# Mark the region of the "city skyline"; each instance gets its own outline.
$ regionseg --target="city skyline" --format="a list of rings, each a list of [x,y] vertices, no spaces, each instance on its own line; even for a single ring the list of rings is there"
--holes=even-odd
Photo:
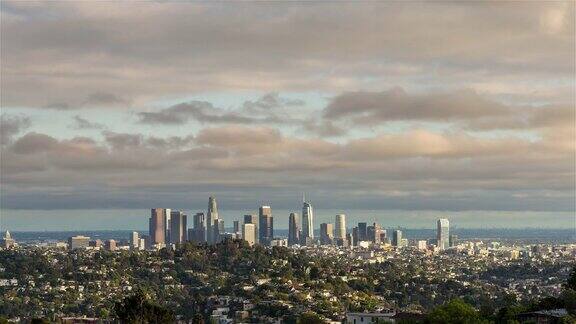
[[[0,213],[19,217],[42,211],[45,218],[58,218],[60,210],[77,210],[78,215],[104,209],[140,210],[155,206],[196,209],[208,194],[227,202],[226,210],[247,210],[266,201],[279,210],[289,209],[296,194],[307,191],[318,208],[388,211],[488,211],[499,214],[504,224],[529,220],[516,215],[539,213],[541,226],[559,219],[564,229],[571,225],[575,211],[574,160],[574,2],[537,2],[500,4],[455,2],[277,3],[266,7],[256,3],[137,2],[131,3],[70,1],[40,2],[1,1],[3,51],[2,60],[1,176]]]

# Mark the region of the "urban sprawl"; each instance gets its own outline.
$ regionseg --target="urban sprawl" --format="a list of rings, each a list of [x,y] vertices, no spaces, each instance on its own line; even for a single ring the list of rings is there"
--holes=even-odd
[[[315,234],[313,206],[303,198],[302,212],[288,214],[288,237],[276,237],[271,206],[260,206],[258,214],[244,215],[242,220],[235,220],[231,231],[227,232],[215,198],[210,196],[207,211],[192,216],[192,227],[188,229],[188,216],[182,212],[165,208],[152,208],[147,236],[134,231],[124,240],[100,240],[81,235],[72,236],[65,242],[18,243],[7,231],[0,243],[0,321],[29,322],[33,320],[64,323],[113,322],[151,323],[158,322],[205,323],[378,323],[575,323],[576,295],[576,244],[504,242],[497,240],[461,239],[450,233],[449,219],[439,218],[436,224],[436,237],[425,240],[405,238],[400,228],[390,231],[376,223],[360,222],[349,231],[344,213],[335,215],[334,223],[321,223],[318,238]]]

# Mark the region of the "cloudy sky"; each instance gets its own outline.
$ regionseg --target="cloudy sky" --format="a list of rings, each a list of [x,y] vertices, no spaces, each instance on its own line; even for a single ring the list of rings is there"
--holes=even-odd
[[[569,217],[575,210],[575,10],[573,1],[445,2],[249,2],[193,3],[181,2],[1,1],[1,107],[1,202],[3,210],[104,209],[108,208],[143,209],[162,205],[186,209],[205,208],[208,195],[216,195],[227,209],[246,209],[265,202],[283,209],[298,209],[298,197],[306,191],[318,208],[351,209],[464,211],[471,210],[563,213]]]

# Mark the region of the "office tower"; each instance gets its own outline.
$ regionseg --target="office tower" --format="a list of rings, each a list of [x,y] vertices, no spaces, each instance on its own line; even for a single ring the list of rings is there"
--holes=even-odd
[[[225,227],[224,220],[222,219],[215,219],[213,220],[212,229],[212,244],[215,244],[220,242],[223,240],[223,236],[222,236],[225,232],[224,225]]]
[[[449,235],[449,245],[450,247],[454,247],[458,245],[458,236],[453,234]]]
[[[208,244],[213,244],[217,241],[215,237],[215,233],[219,233],[218,229],[214,230],[214,223],[218,224],[217,220],[219,219],[218,209],[217,202],[215,197],[209,197],[208,210],[206,219],[207,229],[206,227],[207,236],[206,241],[207,239]]]
[[[361,223],[358,223],[358,240],[360,241],[364,241],[368,240],[367,227],[367,223],[363,222],[359,222]]]
[[[354,227],[352,230],[352,236],[351,245],[354,246],[358,246],[359,238],[359,227]]]
[[[189,240],[191,240],[198,243],[206,242],[206,221],[204,213],[200,212],[194,215],[193,222],[194,227],[192,232],[192,236],[189,235]],[[191,232],[190,230],[189,233]]]
[[[70,250],[76,249],[85,248],[89,247],[90,241],[90,237],[82,236],[83,235],[79,235],[77,236],[73,236],[68,239],[68,245]]]
[[[271,210],[271,206],[261,206],[259,209],[259,242],[264,245],[268,245],[273,238],[273,219]]]
[[[373,225],[367,227],[367,240],[368,240],[376,244],[379,244],[380,242],[382,230],[380,225],[376,223],[373,223]]]
[[[255,224],[249,223],[245,223],[242,227],[242,234],[243,240],[245,240],[251,246],[253,246],[256,242],[256,228]]]
[[[150,241],[150,245],[163,244],[167,241],[165,239],[166,231],[165,225],[166,219],[166,214],[167,210],[162,208],[152,208],[151,211],[151,216],[149,220],[149,234],[151,242]]]
[[[140,240],[139,233],[137,232],[132,232],[131,236],[130,237],[130,248],[133,249],[137,249],[139,248]]]
[[[248,215],[244,215],[244,224],[253,224],[255,228],[256,233],[259,234],[258,221],[258,216],[253,214],[246,214]],[[257,243],[259,242],[258,238],[258,234],[257,236],[256,234],[255,243]]]
[[[313,209],[312,205],[305,200],[305,196],[303,196],[302,220],[302,239],[304,244],[306,245],[312,241],[314,237],[314,230]]]
[[[144,238],[140,238],[139,242],[139,246],[138,249],[141,250],[145,250],[146,248],[146,236],[142,237]]]
[[[3,238],[0,242],[0,247],[4,248],[5,249],[9,249],[15,246],[15,241],[11,236],[11,235],[7,229]]]
[[[345,239],[346,237],[346,215],[342,214],[339,214],[335,216],[335,238],[340,239]]]
[[[175,244],[182,243],[187,240],[187,215],[179,211],[172,211],[170,221],[170,243]]]
[[[402,231],[400,230],[395,230],[393,233],[392,245],[398,247],[402,246]]]
[[[325,245],[329,245],[333,243],[334,236],[333,229],[333,224],[329,223],[322,223],[320,226],[320,240],[321,244]]]
[[[449,246],[449,223],[448,219],[439,219],[437,222],[437,245],[441,251],[442,250],[447,249]]]
[[[110,240],[106,240],[105,245],[106,250],[111,251],[115,251],[117,249],[117,245],[115,240],[113,239],[108,239]]]
[[[301,243],[300,242],[300,236],[299,219],[299,215],[296,213],[290,213],[289,218],[289,226],[288,241],[288,245],[290,246]]]
[[[380,234],[380,242],[383,243],[387,243],[388,241],[387,235],[387,231],[385,229],[381,229]]]
[[[170,236],[171,216],[171,209],[168,209],[168,208],[164,210],[164,216],[165,214],[164,221],[165,237],[164,241],[165,243],[169,243],[170,241]]]
[[[100,249],[102,245],[102,240],[98,239],[96,239],[94,240],[89,242],[89,246],[94,248],[96,249]]]
[[[427,244],[426,240],[421,240],[417,241],[417,248],[420,250],[426,250],[427,248]]]
[[[236,234],[240,233],[240,224],[238,220],[234,220],[236,221],[233,221],[233,232]]]

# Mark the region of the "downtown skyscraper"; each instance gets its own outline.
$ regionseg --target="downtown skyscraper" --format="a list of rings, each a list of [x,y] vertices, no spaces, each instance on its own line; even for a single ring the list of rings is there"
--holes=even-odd
[[[439,219],[437,222],[437,245],[440,250],[444,250],[450,247],[449,240],[450,235],[449,232],[449,223],[448,219]]]
[[[273,238],[273,218],[271,208],[270,206],[261,206],[259,209],[259,240],[260,244],[269,245]]]
[[[219,219],[218,208],[216,198],[211,196],[209,198],[208,209],[206,219],[206,240],[208,244],[215,244],[218,240],[216,233],[219,233]]]
[[[335,217],[335,238],[338,239],[346,239],[346,215],[344,214],[337,214]]]
[[[301,239],[304,246],[312,242],[314,238],[314,217],[313,208],[311,204],[306,201],[305,196],[303,196],[302,220],[302,232]]]
[[[149,234],[152,245],[161,244],[166,244],[166,236],[167,232],[166,223],[167,215],[170,211],[169,209],[159,208],[152,208],[151,211],[151,216],[149,220]]]
[[[288,241],[288,245],[291,246],[296,244],[300,244],[300,232],[299,215],[296,213],[290,213],[289,218],[289,228]]]
[[[178,243],[182,243],[188,240],[187,235],[187,215],[186,215],[180,211],[172,211],[170,221],[170,243],[176,244]]]

